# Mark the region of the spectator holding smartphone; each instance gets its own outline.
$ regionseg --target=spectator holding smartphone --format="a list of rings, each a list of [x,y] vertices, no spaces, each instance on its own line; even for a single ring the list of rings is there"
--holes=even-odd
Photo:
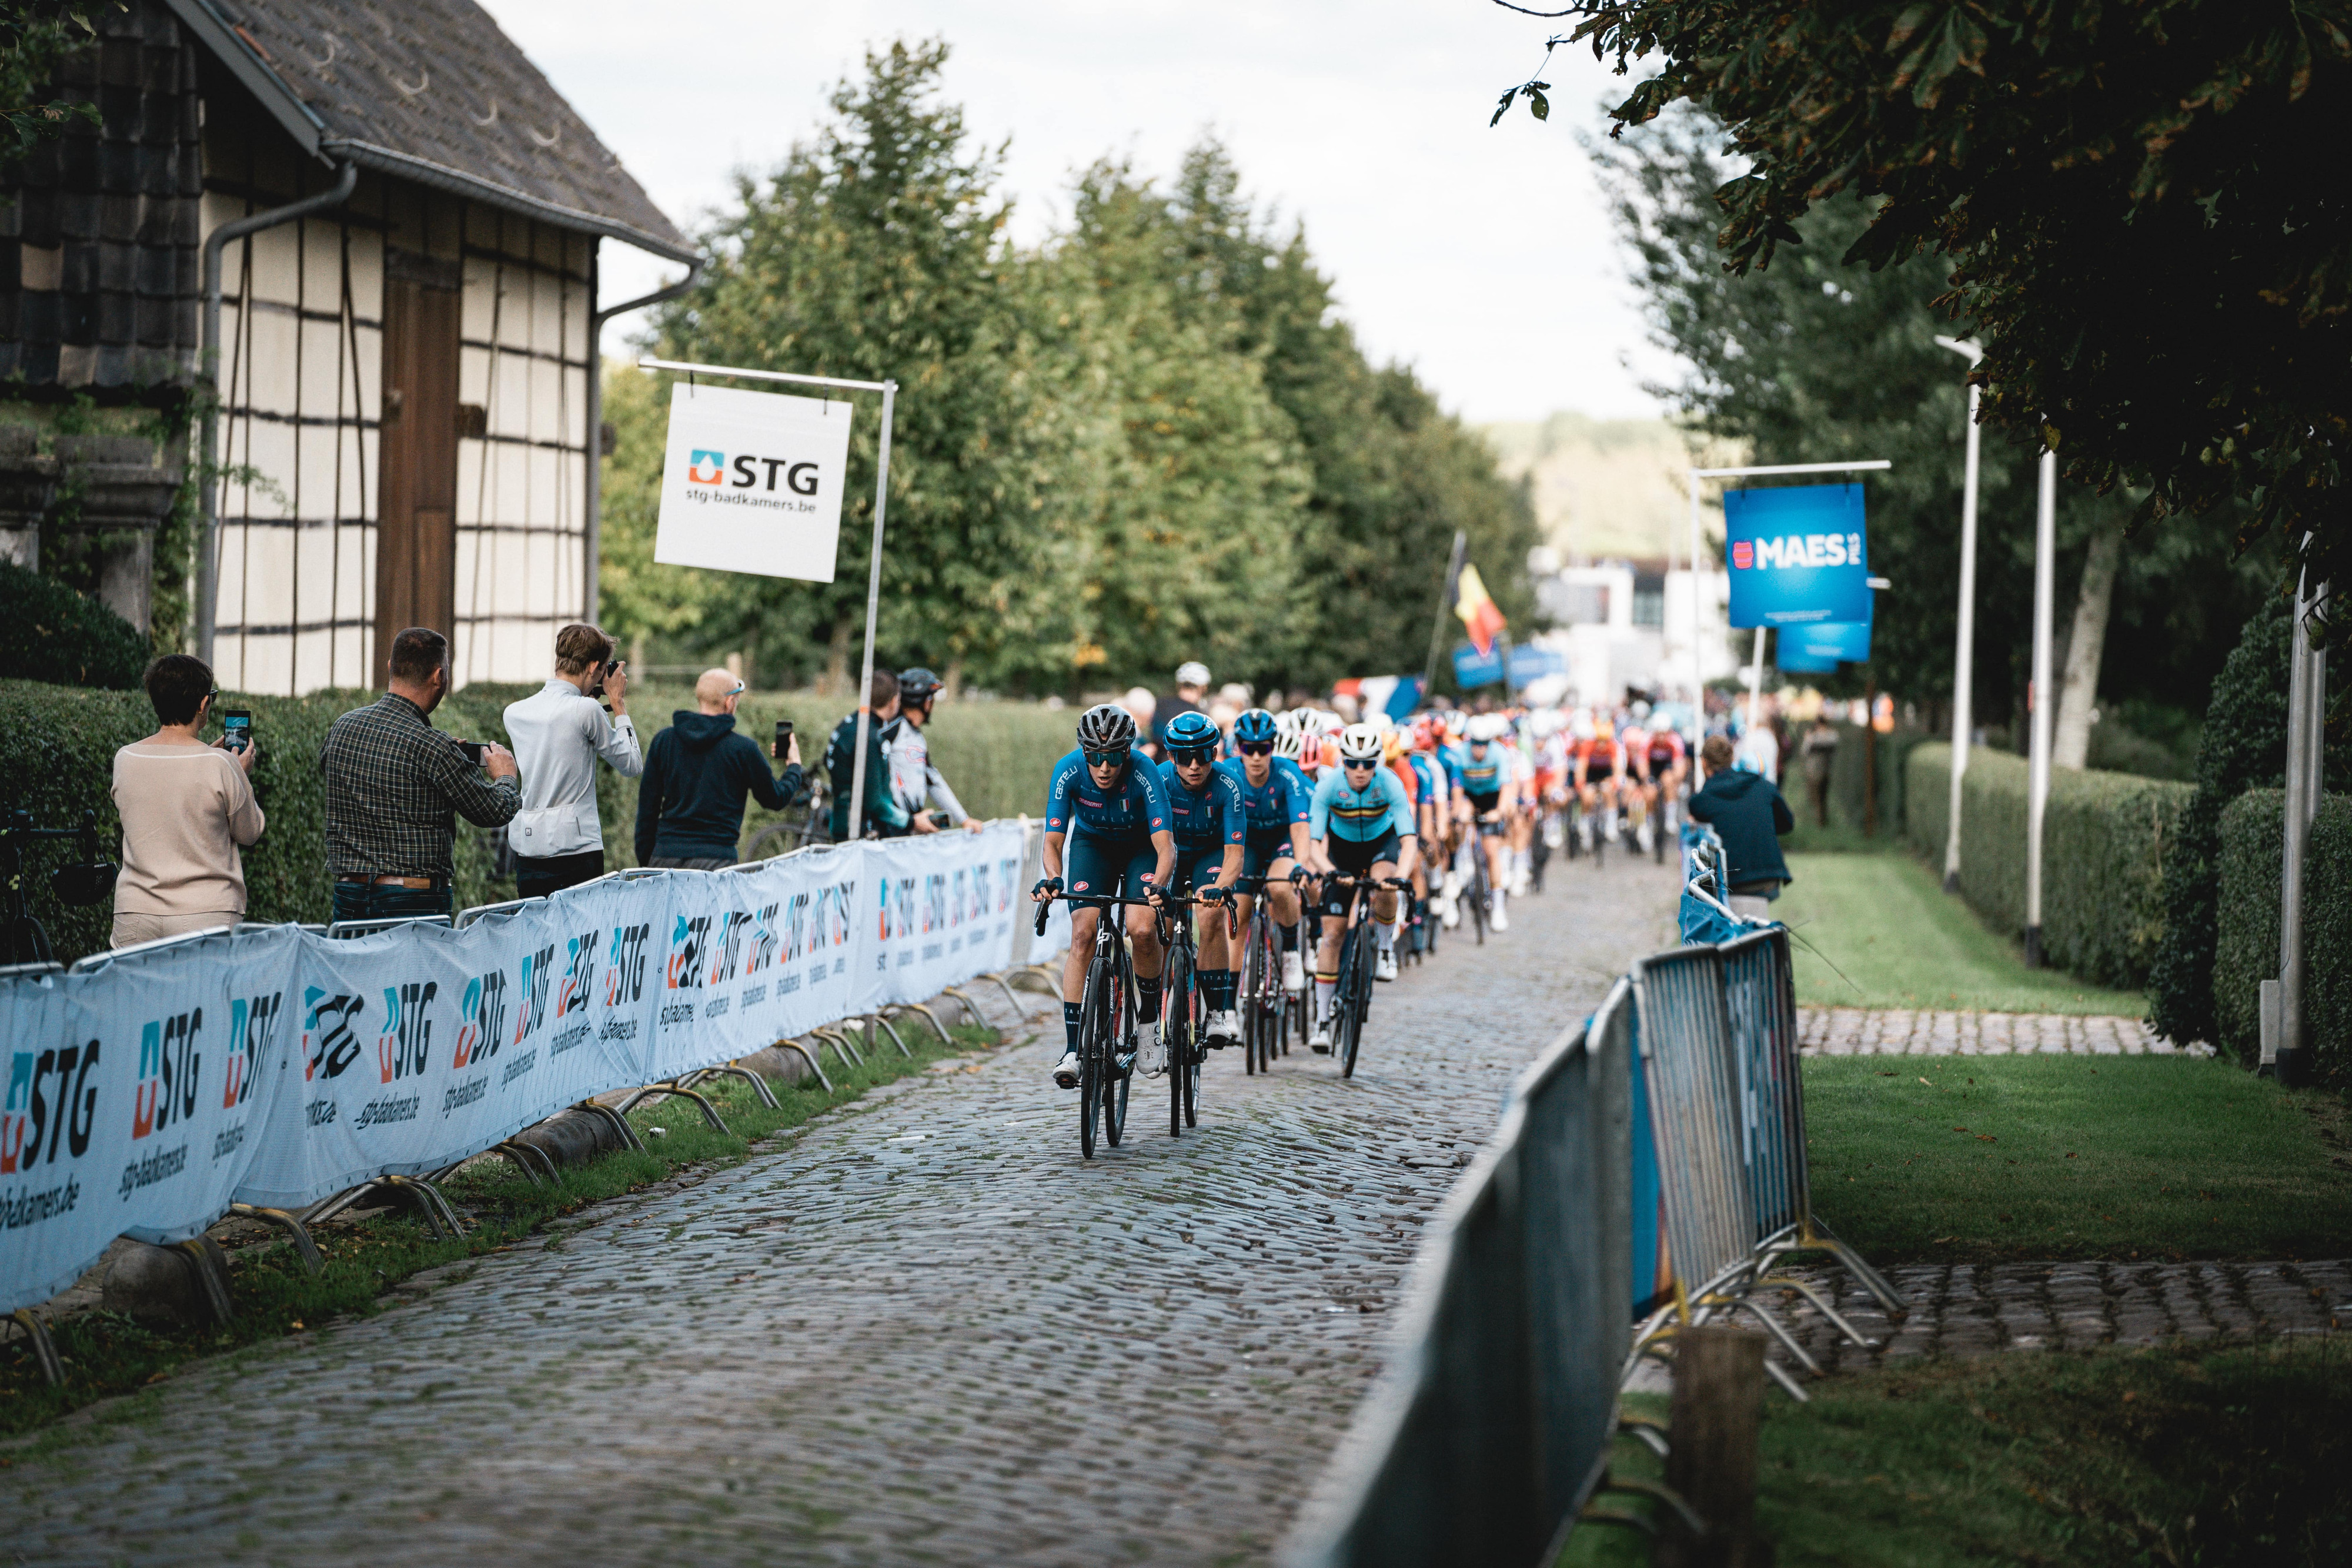
[[[564,627],[556,636],[554,674],[540,692],[509,706],[502,715],[522,778],[520,807],[509,826],[509,841],[516,855],[517,895],[533,898],[593,880],[605,872],[595,784],[599,757],[623,777],[639,777],[646,766],[626,706],[626,668],[614,659],[614,641],[594,625],[577,623]]]
[[[755,796],[770,810],[782,810],[801,795],[803,782],[796,736],[787,738],[782,775],[772,775],[758,744],[735,730],[735,713],[745,685],[725,669],[712,668],[697,678],[695,711],[677,710],[670,727],[657,733],[648,748],[639,798],[634,844],[640,864],[655,868],[719,870],[735,863],[747,794]]]
[[[496,742],[481,743],[478,764],[462,743],[432,727],[427,717],[448,692],[447,639],[433,628],[410,627],[394,637],[388,659],[388,691],[373,704],[338,717],[320,754],[334,919],[341,922],[452,914],[453,847],[457,815],[485,828],[509,823],[520,807],[515,758]]]
[[[122,827],[121,866],[114,889],[115,910],[111,944],[115,948],[237,923],[246,910],[247,892],[239,851],[257,842],[266,823],[248,780],[257,752],[249,740],[237,751],[199,738],[216,696],[210,667],[190,655],[167,653],[149,664],[142,681],[159,721],[155,734],[119,749],[114,758],[112,792]]]

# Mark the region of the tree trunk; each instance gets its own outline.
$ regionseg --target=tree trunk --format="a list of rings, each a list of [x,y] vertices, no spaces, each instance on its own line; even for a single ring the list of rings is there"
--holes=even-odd
[[[2091,536],[2072,627],[2067,642],[2059,704],[2053,717],[2052,762],[2054,766],[2080,769],[2086,765],[2089,735],[2121,546],[2121,533],[2104,528]]]
[[[850,621],[845,615],[835,621],[831,631],[821,688],[826,696],[837,699],[848,693],[850,678],[847,674],[850,637]]]
[[[961,655],[950,659],[944,674],[942,694],[945,701],[951,705],[960,699],[964,674],[965,662]]]

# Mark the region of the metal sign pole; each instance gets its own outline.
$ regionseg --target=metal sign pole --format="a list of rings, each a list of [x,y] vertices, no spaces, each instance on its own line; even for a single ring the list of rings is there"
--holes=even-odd
[[[1965,447],[1958,620],[1947,842],[1942,885],[1947,894],[1958,891],[1959,877],[1965,776],[1972,737],[1973,716],[1972,698],[1973,637],[1980,434],[1978,419],[1981,388],[1969,384]],[[1982,357],[1978,344],[1938,336],[1936,342],[1967,358],[1972,369]]]
[[[870,700],[887,505],[887,479],[897,386],[896,381],[866,381],[646,358],[638,360],[639,368],[882,392],[882,419],[878,449],[877,486],[865,622],[864,652],[858,701],[853,774],[845,826],[849,838],[859,836],[871,716]]]
[[[2032,663],[2026,905],[2025,961],[2030,969],[2042,967],[2042,911],[2043,830],[2048,791],[2053,700],[2051,687],[2054,594],[2054,519],[2057,469],[2054,452],[2042,453],[2039,472]]]

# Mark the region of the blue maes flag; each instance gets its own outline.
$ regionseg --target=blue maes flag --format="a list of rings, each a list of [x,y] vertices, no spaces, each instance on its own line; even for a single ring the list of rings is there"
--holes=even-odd
[[[1734,627],[1784,627],[1823,622],[1867,623],[1871,614],[1864,497],[1860,483],[1727,491],[1724,498],[1730,585],[1729,621]]]

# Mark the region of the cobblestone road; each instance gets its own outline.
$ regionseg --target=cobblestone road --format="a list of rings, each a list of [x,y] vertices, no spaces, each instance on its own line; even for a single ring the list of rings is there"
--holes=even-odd
[[[2211,1055],[2211,1047],[2200,1044],[2181,1048],[2156,1034],[2145,1020],[2105,1015],[2020,1014],[1993,1012],[1800,1008],[1800,1045],[1804,1055],[1903,1054],[1958,1055],[2031,1053],[2091,1055],[2163,1054]]]
[[[1078,1162],[1073,1102],[1045,1083],[1046,1046],[1005,1050],[977,1069],[904,1082],[812,1124],[773,1153],[586,1212],[569,1233],[467,1265],[400,1308],[183,1373],[149,1416],[0,1472],[6,1545],[20,1562],[1071,1563],[1258,1562],[1278,1537],[1377,1366],[1384,1325],[1422,1224],[1491,1129],[1508,1079],[1565,1025],[1587,1014],[1630,958],[1672,942],[1673,873],[1635,862],[1556,878],[1546,896],[1513,902],[1513,931],[1478,949],[1463,941],[1381,993],[1354,1081],[1302,1050],[1256,1079],[1226,1052],[1209,1068],[1201,1128],[1170,1140],[1164,1098],[1137,1096],[1126,1146]]]

